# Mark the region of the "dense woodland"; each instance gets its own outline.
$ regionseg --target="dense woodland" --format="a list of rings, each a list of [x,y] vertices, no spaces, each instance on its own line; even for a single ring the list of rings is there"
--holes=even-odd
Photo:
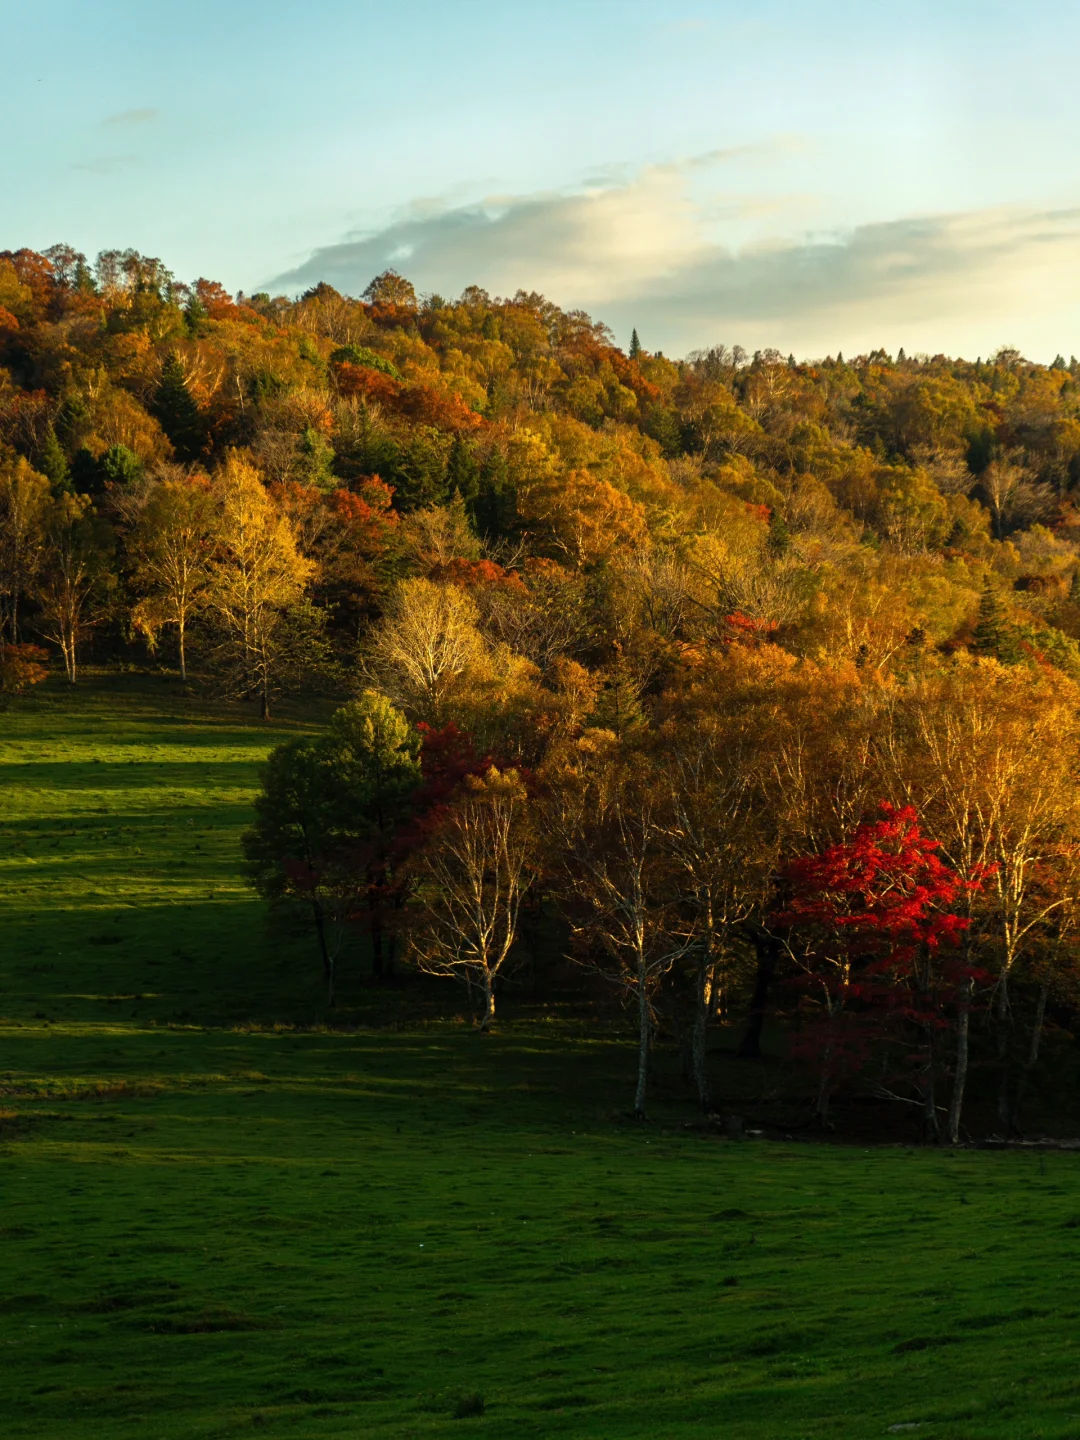
[[[84,665],[164,664],[198,687],[257,704],[269,721],[281,693],[338,703],[326,733],[275,750],[245,849],[249,876],[275,906],[308,918],[330,990],[344,941],[361,934],[377,981],[418,969],[464,981],[486,1026],[523,970],[541,993],[572,963],[629,1006],[640,1034],[636,1111],[645,1111],[650,1050],[658,1033],[678,1041],[702,1107],[713,1108],[707,1050],[717,1025],[735,1027],[747,1057],[771,1043],[802,1079],[814,1124],[842,1124],[844,1096],[886,1101],[934,1141],[1019,1132],[1034,1102],[1072,1073],[1080,886],[1080,365],[1034,365],[1010,349],[976,362],[881,353],[813,362],[719,345],[676,362],[633,341],[625,354],[602,325],[533,294],[422,296],[391,270],[354,300],[322,284],[295,301],[176,282],[160,261],[128,251],[85,257],[61,246],[0,254],[0,680],[12,694],[58,669],[75,685]]]

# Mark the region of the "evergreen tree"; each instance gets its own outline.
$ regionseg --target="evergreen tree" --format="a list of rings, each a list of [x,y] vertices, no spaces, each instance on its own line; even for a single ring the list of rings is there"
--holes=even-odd
[[[140,458],[124,445],[113,445],[98,460],[98,471],[102,485],[108,483],[123,488],[128,488],[142,477],[144,467]]]
[[[472,449],[459,433],[455,435],[447,461],[447,489],[450,496],[458,496],[470,510],[479,494],[480,480],[480,469]]]
[[[184,308],[185,323],[189,334],[194,337],[198,334],[200,323],[208,318],[207,309],[197,294],[193,290]]]
[[[641,347],[637,331],[635,327],[632,332],[629,350],[629,358],[632,360],[637,360],[641,353]]]
[[[50,421],[45,436],[38,468],[51,482],[54,494],[70,490],[70,470],[66,456],[57,436],[52,422]]]
[[[505,456],[495,449],[480,467],[475,494],[471,501],[466,499],[466,506],[473,529],[479,535],[492,538],[511,533],[517,519],[517,490],[513,483]]]
[[[316,429],[309,425],[304,431],[298,447],[297,466],[297,478],[303,484],[324,490],[332,490],[337,484],[333,471],[335,452],[329,440]]]
[[[170,352],[163,364],[161,378],[154,397],[153,411],[173,445],[178,458],[183,461],[194,460],[199,454],[202,446],[203,428],[197,405],[189,391],[181,362],[175,352]]]
[[[1068,597],[1072,604],[1080,606],[1080,564],[1074,571],[1071,579]]]
[[[1005,664],[1016,664],[1020,658],[1020,650],[1014,628],[1006,618],[1002,604],[988,581],[981,595],[978,614],[970,648],[974,653],[995,658]]]

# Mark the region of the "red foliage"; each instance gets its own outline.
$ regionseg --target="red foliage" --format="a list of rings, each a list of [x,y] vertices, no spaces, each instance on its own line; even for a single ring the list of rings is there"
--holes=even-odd
[[[219,282],[200,278],[194,282],[193,289],[196,296],[211,320],[236,320],[261,325],[265,323],[263,317],[249,307],[237,305],[233,298]]]
[[[823,853],[792,860],[783,875],[793,894],[786,909],[777,918],[778,923],[792,929],[814,929],[836,940],[849,955],[868,961],[869,971],[902,973],[922,946],[934,951],[944,944],[954,945],[970,921],[948,910],[966,890],[979,890],[982,880],[963,881],[938,855],[939,843],[922,835],[914,807],[897,808],[882,802],[880,820],[859,824],[850,840],[831,846]]]
[[[35,320],[43,319],[57,295],[57,287],[52,264],[45,256],[26,248],[15,251],[0,251],[0,260],[10,262],[21,284],[29,287]]]
[[[398,412],[418,423],[449,431],[474,430],[485,424],[483,418],[475,412],[458,396],[443,394],[429,386],[417,383],[401,388],[396,398],[396,408]]]
[[[345,396],[357,395],[366,400],[394,406],[401,388],[401,383],[380,371],[348,362],[335,363],[333,369],[339,390]]]
[[[478,756],[472,736],[452,722],[438,730],[422,722],[417,727],[422,737],[420,760],[423,779],[416,795],[417,810],[430,811],[445,804],[468,776],[484,775],[493,763],[491,755]]]
[[[476,430],[487,423],[456,395],[446,395],[422,383],[404,384],[381,371],[341,360],[332,366],[340,394],[356,395],[368,401],[380,404],[417,423],[448,431]]]
[[[609,364],[619,382],[634,392],[640,402],[658,402],[663,392],[643,376],[637,362],[629,359],[622,351],[613,346],[605,345],[589,334],[579,334],[565,347],[569,353],[586,359],[594,369],[599,369],[605,362]]]
[[[20,326],[18,319],[9,311],[0,305],[0,330],[18,330]]]
[[[385,329],[404,329],[416,323],[416,310],[412,307],[385,302],[368,305],[369,318],[378,326]]]
[[[722,635],[723,643],[730,645],[738,644],[745,648],[756,649],[773,640],[778,629],[778,622],[752,618],[741,612],[734,612],[722,618],[724,629]]]
[[[891,1025],[913,1024],[923,1036],[946,1026],[961,983],[982,976],[956,949],[970,922],[952,908],[968,893],[980,890],[985,875],[964,881],[938,856],[938,843],[922,834],[915,809],[881,804],[881,819],[861,823],[850,838],[816,854],[791,861],[780,877],[791,897],[773,923],[788,930],[790,951],[798,957],[802,973],[795,986],[802,994],[803,1028],[792,1049],[815,1062],[827,1085],[860,1068]]]
[[[464,589],[493,589],[498,588],[525,593],[527,588],[519,575],[507,571],[497,563],[489,560],[472,561],[456,557],[444,564],[438,565],[430,572],[430,578],[455,584]]]

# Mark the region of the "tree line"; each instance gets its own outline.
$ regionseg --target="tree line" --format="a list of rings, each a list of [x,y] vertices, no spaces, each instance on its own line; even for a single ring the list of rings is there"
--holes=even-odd
[[[61,245],[0,254],[0,685],[13,692],[41,680],[55,655],[73,685],[86,659],[174,665],[182,680],[255,704],[269,720],[279,693],[345,700],[323,738],[274,752],[248,850],[252,876],[270,897],[310,914],[329,982],[347,932],[365,933],[376,974],[405,963],[464,978],[489,1024],[500,986],[539,924],[631,1004],[641,1040],[636,1105],[645,1105],[650,1046],[659,1026],[680,1039],[703,1106],[713,1103],[706,1059],[709,1028],[743,1015],[747,1052],[778,1022],[793,1059],[810,1068],[818,1120],[830,1124],[835,1094],[855,1088],[914,1108],[928,1137],[960,1135],[970,1083],[992,1088],[997,1127],[1012,1131],[1045,1059],[1045,1035],[1066,1033],[1073,1013],[1076,716],[1080,663],[1080,371],[1074,358],[1040,366],[1007,349],[984,361],[875,353],[809,362],[719,345],[676,361],[633,342],[624,354],[604,326],[533,294],[424,296],[390,270],[354,299],[321,284],[299,298],[231,295],[212,280],[179,284],[160,261],[128,250],[87,258]]]

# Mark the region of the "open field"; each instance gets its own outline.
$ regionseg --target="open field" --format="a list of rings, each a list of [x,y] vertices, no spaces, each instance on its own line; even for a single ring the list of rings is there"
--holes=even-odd
[[[684,1127],[692,1112],[669,1084],[645,1127],[624,1120],[633,1061],[629,1038],[527,1009],[490,1037],[453,1021],[459,998],[448,988],[443,1009],[406,989],[386,996],[343,979],[342,1029],[326,1029],[317,966],[308,941],[271,934],[237,873],[237,846],[261,755],[302,723],[294,717],[267,731],[234,709],[181,698],[162,680],[133,680],[31,696],[0,714],[0,934],[0,1295],[0,1433],[38,1437],[411,1436],[769,1437],[870,1436],[910,1423],[928,1438],[1080,1436],[1080,1155],[935,1151],[722,1140]]]

